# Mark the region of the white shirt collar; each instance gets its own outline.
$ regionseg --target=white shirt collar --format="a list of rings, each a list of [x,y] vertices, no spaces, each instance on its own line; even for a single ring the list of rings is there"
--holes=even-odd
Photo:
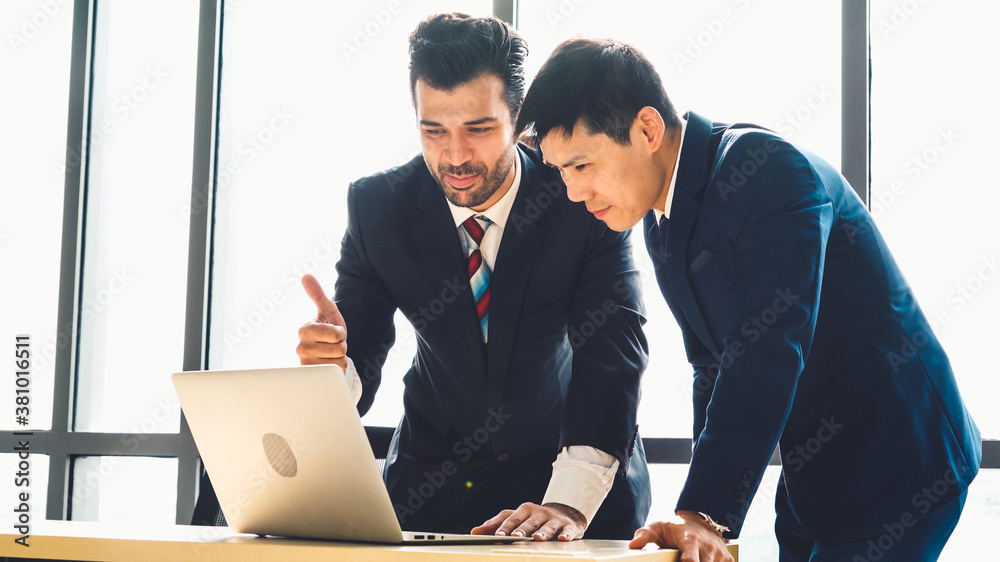
[[[514,169],[515,173],[512,185],[503,197],[486,210],[479,212],[474,211],[470,208],[457,206],[447,201],[457,228],[472,215],[485,216],[496,226],[503,228],[510,213],[521,179],[520,151],[515,147]]]
[[[680,142],[678,146],[678,152],[668,188],[668,192],[665,204],[664,210],[654,209],[657,222],[665,215],[669,220],[675,188],[683,144],[687,123],[686,119],[681,118],[680,137]]]

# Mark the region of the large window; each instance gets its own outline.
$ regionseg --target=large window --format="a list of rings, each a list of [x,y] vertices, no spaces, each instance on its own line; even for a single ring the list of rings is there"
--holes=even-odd
[[[35,431],[51,430],[55,361],[58,348],[67,345],[69,334],[57,326],[57,299],[50,297],[58,293],[65,163],[67,156],[67,122],[73,7],[55,4],[46,10],[33,0],[0,2],[0,21],[4,22],[4,40],[0,50],[0,66],[8,78],[0,92],[4,114],[4,134],[0,135],[0,272],[0,292],[3,304],[0,315],[0,344],[6,357],[12,357],[17,336],[30,335],[32,352],[28,391],[31,401],[25,414],[19,421],[15,396],[15,382],[10,363],[6,364],[0,394],[0,431]],[[32,455],[30,486],[16,491],[29,493],[31,509],[45,510],[50,458],[44,454]],[[16,498],[14,477],[21,461],[12,446],[0,448],[0,474],[4,474],[0,495],[10,503]],[[6,526],[14,514],[11,507],[0,512],[0,519]]]
[[[0,3],[0,21],[5,22],[5,40],[0,50],[0,66],[8,76],[19,77],[7,83],[33,84],[33,87],[3,87],[0,94],[5,111],[5,134],[0,135],[0,259],[4,273],[0,278],[0,294],[4,295],[3,312],[0,316],[0,342],[12,351],[16,335],[31,335],[34,353],[31,390],[34,402],[28,425],[21,427],[15,422],[14,400],[0,399],[0,429],[49,429],[52,412],[52,384],[57,345],[66,345],[68,334],[60,334],[56,320],[57,299],[42,297],[58,294],[59,267],[66,146],[67,106],[73,13],[72,7],[58,6],[52,14],[47,12],[32,0]]]
[[[985,438],[1000,439],[1000,413],[995,402],[1000,393],[1000,369],[994,357],[997,313],[1000,309],[1000,223],[995,216],[1000,204],[1000,178],[993,171],[1000,108],[995,101],[1000,95],[1000,41],[991,29],[1000,16],[999,4],[967,1],[939,4],[879,0],[872,3],[871,22],[872,59],[871,212],[949,355],[965,399]]]
[[[19,0],[0,4],[0,21],[8,22],[0,63],[18,86],[2,90],[11,134],[0,136],[0,288],[6,297],[0,330],[4,343],[23,333],[33,335],[32,406],[29,424],[18,425],[11,400],[0,399],[0,469],[12,474],[14,430],[34,430],[32,508],[40,516],[96,520],[187,521],[192,505],[197,471],[196,452],[180,416],[168,374],[181,369],[296,365],[297,328],[316,313],[298,282],[303,273],[314,273],[332,295],[349,182],[407,161],[420,151],[407,78],[407,36],[430,13],[456,9],[481,16],[496,11],[513,20],[530,45],[529,80],[558,42],[579,33],[635,43],[655,63],[676,106],[721,121],[757,122],[799,142],[838,166],[858,166],[857,158],[841,157],[851,115],[865,115],[868,99],[851,94],[842,73],[866,64],[841,58],[845,48],[867,48],[862,19],[841,20],[856,0],[799,1],[481,0],[368,0],[356,2],[201,0],[76,0],[68,3]],[[1000,308],[1000,228],[991,215],[1000,202],[1000,188],[988,165],[1000,116],[1000,49],[990,24],[1000,18],[1000,8],[979,2],[930,3],[913,0],[871,0],[871,211],[952,359],[964,396],[986,439],[1000,438],[997,372],[991,353],[992,318]],[[656,286],[639,232],[632,239],[644,282],[651,356],[639,415],[642,434],[683,452],[691,433],[691,377],[677,328]],[[394,427],[401,416],[402,377],[416,349],[413,330],[401,315],[376,404],[363,420],[368,426]],[[1000,504],[995,442],[987,442],[989,455],[945,559],[987,532]],[[771,466],[752,506],[742,539],[745,560],[775,560],[772,502],[779,471]],[[653,467],[653,519],[668,516],[687,470],[683,453],[659,453]]]

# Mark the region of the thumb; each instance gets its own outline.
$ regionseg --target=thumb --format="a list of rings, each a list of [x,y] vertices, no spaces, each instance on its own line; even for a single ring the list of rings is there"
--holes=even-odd
[[[308,295],[317,307],[318,313],[318,317],[317,321],[343,327],[347,326],[335,303],[327,297],[322,287],[317,279],[312,274],[306,274],[301,279],[302,285]]]

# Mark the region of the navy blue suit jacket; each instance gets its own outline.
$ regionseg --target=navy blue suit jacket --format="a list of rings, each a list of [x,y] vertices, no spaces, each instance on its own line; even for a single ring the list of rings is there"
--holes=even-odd
[[[981,437],[961,398],[949,362],[867,210],[845,179],[825,161],[755,125],[721,125],[689,112],[669,219],[662,234],[651,211],[643,223],[659,286],[681,328],[688,358],[694,367],[694,448],[689,475],[676,507],[705,512],[737,534],[772,452],[778,444],[783,468],[783,484],[794,515],[813,537],[828,544],[878,534],[905,516],[920,517],[959,495],[976,475],[981,459]]]
[[[628,235],[612,232],[581,206],[567,201],[559,174],[543,165],[539,152],[519,146],[522,176],[492,273],[488,347],[483,345],[466,272],[465,253],[441,188],[431,176],[421,156],[400,167],[353,183],[348,194],[349,223],[337,268],[336,301],[348,327],[349,352],[362,378],[361,414],[370,408],[381,379],[381,370],[394,339],[393,314],[400,309],[416,330],[417,351],[405,379],[404,416],[390,446],[384,478],[404,529],[436,530],[448,526],[469,529],[506,508],[516,508],[521,502],[541,502],[557,452],[564,446],[588,445],[616,456],[622,465],[615,486],[588,529],[588,537],[631,538],[633,529],[643,524],[649,509],[649,482],[641,443],[637,445],[636,412],[641,374],[648,360],[638,282]]]

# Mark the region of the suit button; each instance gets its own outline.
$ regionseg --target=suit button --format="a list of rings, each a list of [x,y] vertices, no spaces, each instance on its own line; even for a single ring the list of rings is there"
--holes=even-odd
[[[510,460],[510,456],[507,452],[502,452],[497,456],[497,460],[501,463],[505,463],[509,461]]]

